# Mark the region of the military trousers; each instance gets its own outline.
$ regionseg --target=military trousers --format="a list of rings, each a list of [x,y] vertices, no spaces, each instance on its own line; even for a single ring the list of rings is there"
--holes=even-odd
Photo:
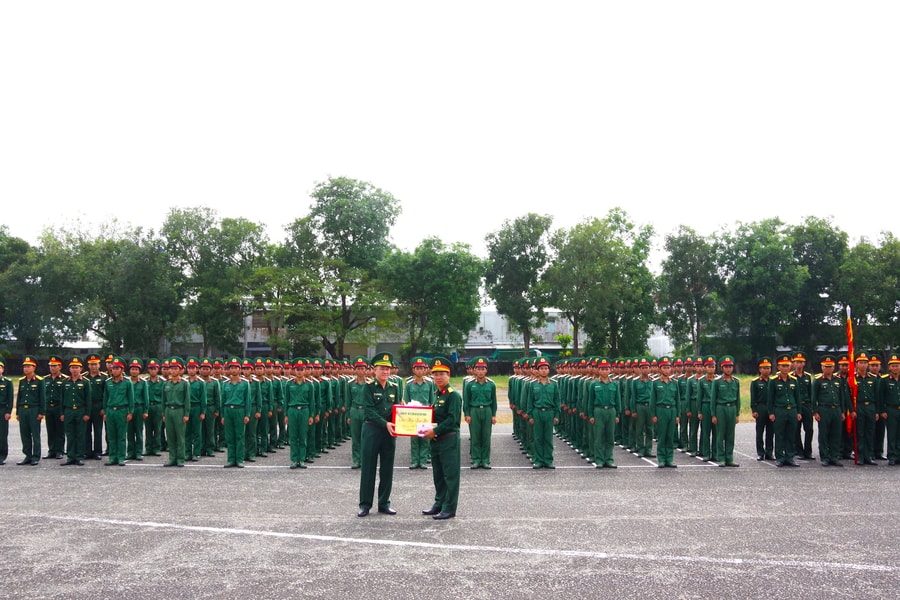
[[[185,429],[186,458],[190,459],[202,455],[202,429],[203,421],[199,418],[203,413],[200,404],[192,404],[189,413],[189,419]]]
[[[350,408],[349,414],[351,441],[351,460],[353,467],[361,466],[361,437],[363,424],[365,420],[365,412],[363,407]]]
[[[48,455],[59,456],[63,454],[65,443],[65,436],[64,425],[60,418],[63,414],[62,406],[58,405],[52,407],[48,405],[45,417],[45,424],[47,435]]]
[[[18,409],[17,412],[19,423],[20,434],[23,446],[22,451],[26,461],[32,462],[41,460],[41,431],[40,422],[37,418],[40,408],[36,406],[32,406],[26,409]]]
[[[674,464],[674,451],[677,426],[677,408],[674,406],[656,405],[656,411],[657,455],[659,465],[665,465]]]
[[[775,457],[777,463],[786,464],[792,462],[795,448],[795,439],[797,419],[797,408],[793,404],[791,408],[781,407],[776,407],[774,413],[775,417],[774,428]]]
[[[124,464],[126,457],[126,450],[127,428],[128,424],[127,417],[127,407],[110,407],[105,412],[105,422],[106,426],[109,450],[108,461],[114,464]]]
[[[5,461],[8,456],[8,444],[9,422],[4,418],[4,414],[0,414],[0,461]]]
[[[101,413],[102,407],[102,402],[96,402],[91,405],[89,412],[90,419],[86,428],[86,438],[85,447],[87,457],[92,458],[101,456],[103,449],[103,421]]]
[[[809,459],[812,455],[812,445],[814,422],[811,402],[803,402],[800,407],[800,414],[802,417],[802,421],[798,421],[796,435],[796,453],[801,456]]]
[[[637,417],[633,424],[635,428],[635,442],[634,451],[643,456],[648,456],[652,454],[653,446],[653,435],[652,420],[648,404],[637,403],[635,406]]]
[[[866,405],[860,402],[857,407],[857,418],[856,422],[857,434],[857,462],[861,463],[874,460],[874,442],[876,415],[875,406],[873,402]]]
[[[306,461],[307,457],[307,444],[309,425],[309,406],[290,406],[287,410],[290,457],[292,464],[298,464]]]
[[[900,462],[900,406],[887,406],[885,410],[887,414],[887,418],[885,423],[887,434],[887,458],[896,462]]]
[[[715,454],[718,461],[727,464],[732,464],[734,461],[734,453],[735,433],[737,414],[737,407],[734,405],[726,405],[718,404],[716,408],[716,438],[715,446],[716,450]]]
[[[171,408],[167,407],[165,411],[165,427],[169,456],[167,464],[172,465],[183,465],[186,457],[185,423],[183,419],[186,414],[185,408]]]
[[[85,443],[87,423],[83,420],[86,413],[85,408],[81,407],[75,409],[69,408],[64,408],[64,419],[63,423],[66,439],[66,451],[67,459],[71,461],[77,461],[85,459]]]
[[[819,453],[821,461],[837,461],[841,458],[842,450],[842,446],[841,435],[844,425],[841,408],[837,406],[832,407],[819,406],[818,439]]]
[[[226,465],[238,465],[243,464],[246,452],[245,444],[246,442],[244,419],[246,415],[246,409],[240,406],[236,407],[227,407],[223,408],[224,432],[226,451]]]
[[[361,464],[359,502],[359,509],[371,509],[373,504],[376,474],[380,466],[377,505],[379,509],[389,508],[392,488],[394,461],[396,446],[396,438],[390,435],[386,427],[367,420],[363,425],[361,436]]]
[[[592,426],[593,430],[593,445],[591,454],[593,462],[599,466],[614,464],[613,457],[614,439],[616,423],[616,410],[614,406],[608,407],[594,407],[592,415],[594,422]]]
[[[202,432],[201,455],[213,456],[216,449],[216,428],[218,419],[216,416],[217,409],[208,407],[205,416],[202,427]]]
[[[475,406],[470,409],[469,416],[471,421],[469,425],[470,433],[470,459],[473,466],[490,466],[492,423],[492,411],[490,406]]]
[[[127,445],[126,459],[137,459],[142,457],[144,445],[144,438],[143,433],[144,429],[143,414],[139,412],[135,412],[132,419],[127,425],[127,430],[126,447]]]
[[[144,421],[145,433],[145,453],[153,455],[158,455],[162,448],[161,436],[163,427],[162,423],[163,409],[161,403],[151,403],[148,408],[148,419]]]
[[[456,431],[445,433],[431,441],[432,463],[432,470],[435,493],[433,508],[439,508],[444,512],[456,514],[460,487],[460,435]]]
[[[536,408],[530,416],[534,419],[533,430],[533,462],[535,466],[539,466],[548,467],[553,466],[553,432],[555,411],[551,409],[542,410]]]
[[[757,416],[755,426],[756,450],[757,456],[763,458],[773,456],[774,432],[774,426],[769,417],[769,413],[765,410],[761,409],[757,411]]]

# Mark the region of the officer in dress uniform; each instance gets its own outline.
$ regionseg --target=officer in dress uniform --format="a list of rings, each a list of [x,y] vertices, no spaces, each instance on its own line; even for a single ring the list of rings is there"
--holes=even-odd
[[[729,355],[725,355],[719,360],[723,372],[722,376],[716,379],[713,384],[711,409],[712,421],[716,428],[715,447],[720,459],[720,467],[738,467],[733,458],[735,437],[735,427],[738,422],[741,409],[740,381],[733,375],[734,369],[734,358]]]
[[[838,461],[841,457],[841,432],[844,427],[846,408],[843,392],[844,381],[834,375],[835,363],[834,356],[826,355],[821,358],[821,373],[813,379],[811,389],[814,420],[818,423],[818,442],[822,466],[844,466]]]
[[[43,378],[45,398],[48,412],[45,416],[45,425],[47,433],[48,453],[44,458],[49,459],[63,458],[65,439],[64,426],[60,418],[63,414],[62,395],[62,387],[67,378],[61,371],[63,361],[58,355],[51,355],[48,362],[50,374]]]
[[[87,459],[101,460],[103,441],[103,420],[102,415],[103,393],[108,375],[100,371],[101,356],[95,353],[87,356],[86,360],[89,372],[83,376],[89,381],[92,397],[89,413],[90,418],[86,430],[85,455]]]
[[[767,410],[774,425],[774,434],[776,466],[781,467],[787,466],[796,467],[800,465],[792,459],[795,447],[796,423],[803,418],[798,409],[799,396],[796,381],[791,374],[791,356],[782,354],[777,360],[778,376],[769,382],[767,398]]]
[[[77,465],[84,466],[86,433],[92,396],[90,388],[90,382],[82,376],[83,364],[80,358],[76,356],[70,359],[68,365],[70,376],[63,386],[63,413],[60,419],[64,427],[66,439],[67,460],[61,466]]]
[[[396,514],[390,503],[396,442],[391,421],[393,405],[401,402],[400,390],[396,382],[389,380],[393,358],[390,353],[379,353],[372,362],[375,369],[375,379],[365,385],[365,420],[362,430],[362,440],[360,485],[358,517],[367,517],[373,505],[376,473],[380,461],[380,479],[378,489],[378,512],[390,515]]]
[[[290,446],[291,469],[306,469],[307,455],[309,449],[307,445],[309,428],[315,423],[312,413],[316,397],[316,385],[307,379],[306,361],[302,358],[294,359],[293,380],[288,383],[285,389],[285,398],[287,426],[287,430],[290,440]]]
[[[460,484],[460,448],[459,431],[462,406],[462,400],[458,392],[449,385],[451,363],[445,357],[437,357],[431,360],[432,376],[437,389],[434,404],[434,417],[435,427],[425,432],[424,438],[432,441],[432,461],[435,496],[432,507],[421,512],[426,515],[430,515],[436,520],[445,520],[455,517],[457,509]]]
[[[436,387],[432,379],[426,376],[429,369],[428,363],[421,357],[414,357],[411,367],[414,375],[407,379],[402,392],[404,405],[414,401],[423,406],[432,406],[436,391]],[[427,464],[431,458],[430,453],[430,442],[420,437],[410,437],[410,469],[428,469]]]
[[[235,357],[229,360],[227,364],[228,380],[222,384],[221,397],[221,420],[223,425],[226,449],[226,457],[225,468],[243,468],[246,451],[245,447],[246,439],[245,428],[250,421],[251,407],[249,382],[241,376],[241,361]]]
[[[621,397],[619,385],[610,379],[611,364],[607,358],[600,358],[597,365],[599,375],[597,380],[591,380],[586,390],[587,403],[586,407],[590,425],[594,428],[592,459],[597,468],[616,468],[613,458],[615,424],[619,422],[621,411]]]
[[[868,354],[862,351],[856,358],[856,365],[857,399],[854,412],[850,413],[856,421],[857,464],[861,466],[876,466],[873,451],[875,423],[880,417],[881,409],[881,399],[878,394],[878,379],[868,371]],[[851,391],[849,385],[844,388],[845,394],[845,401],[852,407]]]
[[[894,353],[889,356],[888,363],[888,373],[881,386],[883,411],[882,420],[886,423],[887,439],[887,450],[888,466],[896,466],[900,460],[900,354]]]
[[[755,424],[757,461],[774,460],[773,448],[774,436],[773,424],[770,420],[767,410],[767,396],[772,364],[770,358],[764,356],[758,363],[759,375],[750,382],[750,405]]]
[[[811,396],[812,378],[810,374],[805,371],[806,357],[802,352],[796,352],[792,359],[793,376],[797,380],[801,420],[798,424],[796,436],[796,448],[795,455],[804,460],[813,460],[812,451],[813,425],[814,423]]]
[[[191,402],[191,391],[189,382],[182,378],[184,360],[180,357],[174,356],[169,359],[169,379],[164,386],[162,395],[165,412],[164,418],[169,457],[163,467],[184,467],[186,456],[185,428],[190,416]]]
[[[145,456],[159,456],[162,448],[161,439],[163,411],[162,400],[162,391],[166,380],[160,376],[160,361],[156,358],[148,358],[146,365],[148,376],[146,380],[148,396],[148,415],[145,421]]]
[[[680,387],[677,381],[671,378],[672,368],[672,361],[670,357],[665,356],[660,358],[657,364],[660,371],[660,378],[653,381],[651,389],[650,406],[650,413],[657,432],[657,452],[659,468],[676,468],[674,461],[674,448],[679,416],[680,394]]]
[[[873,444],[873,459],[877,461],[882,461],[887,460],[884,454],[885,442],[886,426],[884,418],[880,414],[875,424]],[[881,373],[881,359],[877,352],[873,350],[869,354],[869,373],[876,378],[876,396],[882,398],[882,388],[885,382],[887,375]]]
[[[14,383],[8,378],[4,376],[5,367],[5,363],[0,357],[0,465],[4,465],[8,455],[8,438],[9,422],[12,414],[14,393]]]
[[[110,377],[105,383],[103,401],[103,416],[107,431],[109,453],[105,466],[125,466],[127,446],[126,442],[128,423],[133,420],[135,410],[134,387],[130,379],[124,377],[125,360],[115,355],[110,363]]]
[[[17,465],[38,465],[41,457],[41,441],[40,422],[43,418],[46,410],[43,379],[35,374],[37,363],[33,356],[27,355],[23,357],[23,367],[24,377],[20,378],[16,406],[24,457]]]
[[[546,358],[541,357],[534,362],[537,372],[537,378],[529,382],[525,387],[524,402],[524,408],[525,416],[532,427],[533,443],[533,468],[538,469],[542,468],[555,469],[553,461],[553,428],[559,422],[560,412],[560,397],[557,383],[549,378],[550,366]]]
[[[200,362],[200,377],[205,385],[206,400],[205,413],[202,427],[201,456],[214,457],[216,448],[216,429],[221,411],[221,382],[213,376],[213,367],[216,361],[210,358],[203,358]]]
[[[126,449],[126,460],[143,461],[144,441],[144,425],[149,416],[149,390],[147,382],[141,375],[144,364],[140,358],[134,357],[128,363],[129,380],[131,381],[134,390],[135,410],[133,417],[127,424]]]

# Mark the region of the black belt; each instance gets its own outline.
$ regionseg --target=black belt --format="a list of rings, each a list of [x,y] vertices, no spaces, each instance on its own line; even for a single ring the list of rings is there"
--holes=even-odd
[[[55,407],[59,404],[55,403],[51,403],[47,406],[51,407]]]
[[[180,405],[166,405],[166,408],[169,409],[183,409],[184,407]]]
[[[539,408],[535,410],[537,410],[542,412],[551,411],[555,409],[545,408]]]
[[[594,408],[598,408],[605,409],[611,409],[616,407],[614,406],[609,405],[605,405],[603,406],[598,406]]]
[[[671,404],[657,404],[657,406],[665,408],[675,408],[675,405]]]
[[[862,404],[865,406],[867,406],[873,403],[871,402],[863,402]]]
[[[840,408],[840,406],[838,405],[827,405],[823,407],[826,408],[832,408],[830,409]]]
[[[638,405],[649,405],[649,402],[640,402],[636,401],[635,404]]]
[[[357,409],[365,409],[365,407],[364,405],[360,405],[358,406],[352,406],[352,408]]]
[[[241,409],[246,408],[246,407],[242,405],[226,405],[226,408],[232,408],[230,409],[241,408]]]
[[[455,431],[451,431],[443,434],[434,438],[433,437],[433,442],[438,442],[443,441],[456,435],[459,433]]]
[[[309,407],[309,405],[293,405],[288,407],[288,408],[301,409],[308,409]]]
[[[73,405],[72,407],[71,405],[71,410],[77,410],[83,408],[85,408],[81,406]]]
[[[30,407],[30,405],[24,405],[20,408],[24,410],[25,409],[29,409]]]
[[[735,406],[735,403],[733,402],[730,402],[726,403],[718,403],[719,406]]]
[[[115,406],[113,407],[109,407],[109,409],[114,410],[118,410],[127,409],[127,407],[123,407]]]

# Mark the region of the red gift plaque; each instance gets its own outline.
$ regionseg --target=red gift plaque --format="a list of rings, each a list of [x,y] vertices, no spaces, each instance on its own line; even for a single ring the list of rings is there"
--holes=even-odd
[[[433,421],[433,407],[429,406],[420,406],[398,405],[394,404],[392,408],[392,416],[391,420],[394,425],[394,434],[397,436],[415,437],[420,436],[420,432],[424,430],[422,426],[430,426]]]

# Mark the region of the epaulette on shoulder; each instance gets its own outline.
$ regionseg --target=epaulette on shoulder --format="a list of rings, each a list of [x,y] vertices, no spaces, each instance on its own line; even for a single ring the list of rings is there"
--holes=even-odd
[[[455,390],[452,386],[448,385],[446,389],[448,393],[451,393],[455,391]]]
[[[887,378],[889,377],[889,373],[885,373],[883,374],[879,374],[879,377],[883,379]]]
[[[817,380],[822,378],[822,374],[821,373],[814,375],[814,379],[816,379]]]
[[[496,383],[490,378],[486,377],[485,380],[490,382],[492,383]]]

